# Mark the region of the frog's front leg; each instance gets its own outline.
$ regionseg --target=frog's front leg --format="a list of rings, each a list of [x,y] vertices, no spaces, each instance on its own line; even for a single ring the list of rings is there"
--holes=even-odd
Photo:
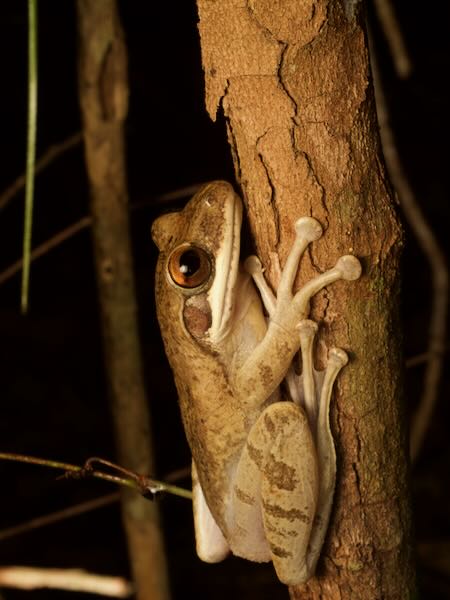
[[[321,236],[322,229],[318,221],[310,217],[303,217],[296,222],[295,227],[296,237],[282,272],[276,297],[264,279],[262,267],[258,258],[254,256],[248,258],[245,263],[245,268],[252,276],[260,292],[262,300],[269,315],[268,329],[263,339],[252,352],[234,379],[236,386],[249,409],[253,408],[257,409],[282,381],[288,372],[293,357],[300,347],[298,324],[308,316],[310,300],[314,295],[326,286],[340,279],[354,280],[360,277],[361,267],[357,258],[351,255],[341,256],[334,267],[310,280],[294,294],[292,289],[300,260],[307,246]]]

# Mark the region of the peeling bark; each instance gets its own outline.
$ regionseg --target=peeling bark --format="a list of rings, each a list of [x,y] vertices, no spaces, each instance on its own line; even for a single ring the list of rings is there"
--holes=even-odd
[[[400,339],[398,317],[399,258],[403,238],[380,151],[362,7],[359,0],[247,0],[198,0],[202,55],[206,86],[206,107],[213,120],[220,108],[224,113],[237,176],[246,203],[251,231],[271,284],[276,284],[278,254],[282,265],[293,238],[293,223],[298,217],[309,214],[320,221],[325,231],[323,238],[312,246],[301,264],[300,282],[332,266],[339,256],[353,253],[363,261],[363,278],[355,284],[340,281],[317,295],[312,304],[312,318],[321,323],[321,341],[318,348],[319,362],[333,344],[350,351],[351,363],[340,376],[330,418],[338,457],[338,480],[330,528],[316,575],[308,584],[291,590],[291,598],[314,599],[402,599],[410,597],[415,586],[412,566],[406,435],[402,403]]]
[[[150,418],[144,384],[138,334],[134,280],[129,233],[124,145],[124,123],[128,106],[127,53],[115,0],[78,0],[79,60],[79,90],[82,113],[86,160],[91,196],[92,227],[102,329],[104,354],[114,421],[118,461],[124,466],[139,473],[153,474],[154,466],[151,445]],[[169,591],[166,562],[157,506],[128,489],[122,495],[122,511],[136,590],[138,600],[168,600]]]

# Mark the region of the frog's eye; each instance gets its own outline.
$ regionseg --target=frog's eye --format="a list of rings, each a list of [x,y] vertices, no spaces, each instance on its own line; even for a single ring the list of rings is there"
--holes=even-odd
[[[201,248],[188,244],[183,244],[174,250],[169,258],[168,265],[169,274],[174,283],[184,288],[191,289],[201,286],[207,282],[211,273],[211,263],[208,254]]]

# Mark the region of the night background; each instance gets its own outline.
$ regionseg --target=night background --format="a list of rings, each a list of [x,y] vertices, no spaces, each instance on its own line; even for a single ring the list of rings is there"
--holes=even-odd
[[[220,178],[235,181],[223,118],[212,124],[204,108],[202,72],[195,0],[153,3],[135,0],[119,3],[129,54],[130,105],[127,126],[127,159],[132,233],[145,378],[152,406],[158,478],[188,465],[190,458],[176,403],[176,395],[158,331],[153,296],[153,276],[157,253],[150,237],[151,221],[169,205],[155,202],[161,194],[198,183]],[[112,428],[104,373],[91,239],[89,227],[32,263],[30,309],[26,318],[20,315],[20,274],[0,285],[0,360],[1,436],[0,451],[21,453],[81,464],[91,455],[114,459]],[[398,148],[406,171],[425,215],[448,256],[450,211],[445,181],[448,171],[448,128],[449,18],[447,5],[425,6],[403,0],[394,4],[415,69],[407,81],[397,79],[386,44],[371,5],[369,14]],[[0,517],[0,565],[26,565],[67,568],[77,567],[98,573],[130,576],[118,503],[36,530],[1,541],[1,530],[115,490],[112,486],[94,481],[56,481],[57,472],[37,466],[0,462],[2,505]],[[415,532],[418,544],[418,575],[423,599],[450,599],[450,469],[448,345],[438,403],[421,454],[412,471]],[[271,568],[232,558],[219,565],[202,564],[195,555],[190,501],[167,495],[159,501],[163,513],[173,598],[287,598],[286,588],[278,583]],[[81,129],[77,85],[77,41],[75,4],[70,1],[39,0],[39,88],[37,157]],[[27,2],[0,2],[1,85],[0,194],[25,168],[27,57]],[[36,178],[33,247],[38,245],[89,213],[87,184],[82,147],[80,143],[57,159]],[[405,223],[402,310],[405,358],[410,358],[426,352],[431,296],[429,266]],[[22,245],[23,191],[0,212],[0,273],[20,257]],[[406,413],[410,416],[420,397],[424,364],[405,370]],[[47,590],[31,592],[3,589],[0,598],[75,598],[73,593]],[[178,482],[187,487],[189,479]]]

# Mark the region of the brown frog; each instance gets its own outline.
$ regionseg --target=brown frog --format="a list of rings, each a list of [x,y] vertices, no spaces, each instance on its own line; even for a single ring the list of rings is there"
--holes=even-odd
[[[292,288],[302,254],[310,243],[322,237],[322,229],[318,221],[310,217],[300,218],[295,225],[296,237],[282,272],[276,296],[265,282],[260,261],[251,256],[242,267],[240,263],[240,234],[243,204],[229,183],[217,181],[206,185],[193,197],[182,211],[160,216],[153,225],[152,235],[160,251],[156,279],[157,313],[167,355],[174,374],[185,431],[192,452],[193,500],[197,552],[201,559],[210,562],[221,561],[229,552],[254,561],[273,561],[279,579],[288,585],[306,581],[314,572],[328,524],[335,484],[335,449],[329,425],[329,405],[334,379],[347,361],[345,351],[330,349],[326,370],[319,373],[313,369],[312,348],[317,325],[308,319],[310,298],[324,287],[339,279],[354,280],[361,275],[359,260],[351,255],[341,257],[333,268],[314,278],[294,294]],[[303,375],[297,376],[292,367],[293,358],[300,349]],[[280,386],[286,378],[288,392],[282,392]]]

